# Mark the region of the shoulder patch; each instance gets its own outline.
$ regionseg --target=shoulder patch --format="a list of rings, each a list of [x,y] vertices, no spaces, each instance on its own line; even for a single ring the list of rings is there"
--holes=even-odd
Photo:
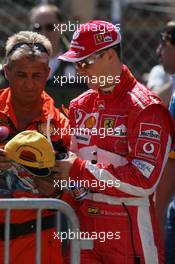
[[[134,87],[130,92],[127,93],[132,97],[132,101],[133,99],[134,103],[136,103],[143,109],[147,107],[148,105],[155,104],[159,104],[160,102],[159,98],[155,96],[152,92],[147,89],[144,85],[137,83]]]

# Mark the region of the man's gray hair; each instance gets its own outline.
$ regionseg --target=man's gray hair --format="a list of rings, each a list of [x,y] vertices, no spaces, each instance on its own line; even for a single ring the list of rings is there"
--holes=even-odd
[[[8,61],[11,60],[15,60],[22,57],[41,57],[44,53],[50,57],[52,53],[52,46],[49,40],[43,35],[30,31],[20,31],[20,32],[13,35],[8,38],[5,49],[6,51],[6,57]]]

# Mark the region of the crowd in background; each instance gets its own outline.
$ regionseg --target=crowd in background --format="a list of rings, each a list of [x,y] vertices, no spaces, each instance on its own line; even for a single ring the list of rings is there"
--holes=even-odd
[[[144,38],[140,39],[142,28],[140,25],[139,40],[141,44],[134,45],[138,38],[133,38],[132,49],[129,54],[128,45],[131,49],[131,42],[129,38],[132,34],[128,29],[128,34],[123,30],[127,29],[129,22],[125,17],[121,17],[121,26],[120,31],[124,40],[123,49],[123,59],[130,67],[135,69],[136,76],[151,90],[161,98],[165,106],[169,108],[174,118],[175,118],[175,87],[174,79],[175,69],[175,23],[171,14],[164,16],[164,21],[159,23],[159,28],[154,36],[154,46],[150,45],[149,40]],[[72,81],[77,75],[74,65],[58,59],[59,56],[68,49],[69,43],[67,36],[55,31],[53,25],[63,23],[67,20],[58,7],[53,5],[45,5],[41,6],[35,6],[30,11],[27,18],[28,24],[24,27],[28,30],[39,33],[47,37],[51,42],[53,50],[49,60],[50,73],[46,79],[46,92],[55,100],[55,106],[61,108],[62,103],[64,112],[64,106],[68,107],[70,100],[74,98],[88,89],[86,84],[77,80],[76,78],[76,82]],[[175,246],[175,205],[173,195],[175,191],[174,168],[175,168],[174,157],[174,151],[171,151],[165,172],[165,176],[163,177],[159,187],[156,201],[157,211],[160,217],[161,227],[165,228],[165,248],[166,264],[172,264],[175,258],[174,250]],[[1,74],[0,83],[1,89],[9,86],[8,77],[8,70],[6,71],[1,70]],[[145,45],[145,49],[152,57],[149,65],[149,58],[146,62],[148,56],[145,51],[141,54],[145,53],[144,58],[140,56],[137,45]],[[66,76],[66,82],[62,85],[58,80],[62,76]],[[142,78],[142,77],[145,70],[150,71],[146,78]],[[171,17],[173,21],[168,24],[164,23]],[[132,27],[136,22],[137,19],[132,21]],[[146,67],[142,67],[140,61],[146,65]],[[163,190],[165,199],[162,199],[162,192]],[[123,10],[123,15],[125,15],[126,9]],[[152,32],[156,29],[153,27]],[[129,59],[129,63],[127,63],[127,59]],[[169,208],[166,212],[165,208]],[[32,117],[30,121],[34,120]],[[133,34],[137,34],[137,31]],[[160,39],[158,38],[160,34]]]

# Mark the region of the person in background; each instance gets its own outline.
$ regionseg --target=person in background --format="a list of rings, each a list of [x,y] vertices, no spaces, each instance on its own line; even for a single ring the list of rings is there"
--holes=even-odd
[[[58,58],[75,64],[78,72],[81,76],[85,76],[90,89],[70,102],[70,127],[76,132],[72,136],[72,143],[71,148],[74,153],[68,159],[61,162],[57,161],[57,165],[60,170],[59,179],[74,180],[80,189],[81,196],[77,196],[79,207],[77,211],[80,223],[80,230],[89,234],[94,240],[94,246],[92,250],[81,250],[81,264],[90,263],[98,264],[107,263],[131,263],[164,264],[163,250],[161,243],[161,236],[155,212],[154,199],[154,194],[166,162],[168,158],[168,153],[174,140],[174,131],[173,123],[170,113],[162,104],[159,98],[136,80],[127,66],[123,64],[120,54],[121,37],[115,26],[105,21],[95,20],[83,24],[81,28],[73,34],[72,40],[69,50]],[[98,234],[110,234],[102,243]],[[64,263],[69,263],[68,255]],[[100,82],[103,77],[104,83]]]
[[[49,61],[50,73],[47,82],[46,86],[46,90],[49,94],[55,101],[56,105],[60,107],[61,103],[65,103],[66,106],[68,106],[70,99],[74,98],[74,97],[82,92],[87,89],[86,85],[80,82],[73,79],[77,76],[76,75],[75,67],[69,63],[62,61],[58,61],[57,57],[67,49],[69,45],[67,38],[65,36],[64,32],[61,32],[60,24],[66,23],[60,10],[57,6],[49,4],[45,4],[43,5],[36,6],[29,12],[29,17],[31,30],[39,33],[45,35],[49,39],[51,43],[53,48],[53,52],[51,57]],[[64,77],[62,85],[60,77]],[[54,28],[58,28],[55,31]]]
[[[165,229],[165,264],[173,264],[175,260],[175,198],[172,198],[175,193],[175,148],[170,153],[164,175],[161,180],[157,190],[156,199],[156,205],[159,219],[160,219],[162,229]],[[161,35],[161,40],[157,49],[157,53],[164,68],[166,72],[172,75],[173,85],[173,91],[169,107],[171,113],[175,121],[175,77],[175,21],[169,21],[166,25]]]
[[[161,99],[165,105],[165,106],[169,107],[168,106],[172,95],[173,83],[172,79],[170,75],[171,74],[166,73],[164,69],[163,65],[155,65],[151,70],[148,77],[147,83],[147,87],[157,94]]]
[[[60,10],[57,6],[47,4],[49,5],[44,5],[36,6],[31,10],[29,15],[30,23],[32,31],[34,31],[44,35],[49,39],[51,43],[53,48],[53,52],[51,57],[49,61],[50,72],[49,76],[49,80],[53,80],[53,76],[56,75],[63,75],[68,76],[68,74],[75,76],[75,68],[71,65],[57,60],[57,58],[69,44],[67,39],[65,37],[61,30],[55,30],[54,32],[54,25],[55,23],[55,28],[59,28],[58,25],[60,25],[65,22],[62,14]]]
[[[35,130],[48,137],[52,143],[55,152],[59,154],[66,151],[69,145],[70,139],[68,134],[61,136],[61,129],[67,129],[69,125],[67,118],[54,106],[54,101],[44,90],[50,72],[49,61],[52,51],[52,47],[50,41],[44,36],[35,32],[27,31],[22,31],[9,37],[6,44],[6,63],[4,66],[4,72],[6,77],[9,82],[9,87],[0,91],[0,127],[1,137],[0,135],[1,146],[5,145],[11,139],[20,132],[26,130]],[[27,180],[29,178],[24,176],[23,181],[19,181],[21,174],[25,176],[27,172],[19,169],[18,181],[12,182],[12,176],[6,185],[4,176],[12,167],[12,162],[7,156],[5,151],[1,148],[0,153],[0,170],[1,174],[0,181],[0,194],[1,198],[6,197],[16,198],[25,197],[60,197],[60,192],[59,188],[55,189],[53,184],[55,167],[49,177],[34,177],[32,178],[36,187],[37,191],[31,186],[31,182]],[[10,253],[10,264],[35,263],[35,234],[31,227],[36,225],[35,212],[28,210],[24,210],[19,213],[14,211],[11,220]],[[53,240],[53,230],[54,224],[53,220],[54,212],[44,211],[42,221],[45,223],[42,228],[42,264],[55,264],[62,263],[61,248],[60,241]],[[1,231],[0,240],[0,263],[3,263],[4,253],[4,235]],[[1,213],[0,218],[1,225],[5,219]],[[48,134],[47,127],[48,123],[50,128]],[[28,156],[29,160],[34,156]],[[2,134],[6,131],[6,135]],[[25,152],[23,156],[28,154]]]

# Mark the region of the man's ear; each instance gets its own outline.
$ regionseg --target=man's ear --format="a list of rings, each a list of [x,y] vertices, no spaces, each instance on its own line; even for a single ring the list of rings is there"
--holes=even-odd
[[[10,72],[9,65],[8,64],[4,64],[3,67],[3,71],[4,75],[7,80],[9,79],[9,70]]]
[[[111,48],[110,47],[107,51],[109,61],[110,60],[114,57],[115,51]]]

